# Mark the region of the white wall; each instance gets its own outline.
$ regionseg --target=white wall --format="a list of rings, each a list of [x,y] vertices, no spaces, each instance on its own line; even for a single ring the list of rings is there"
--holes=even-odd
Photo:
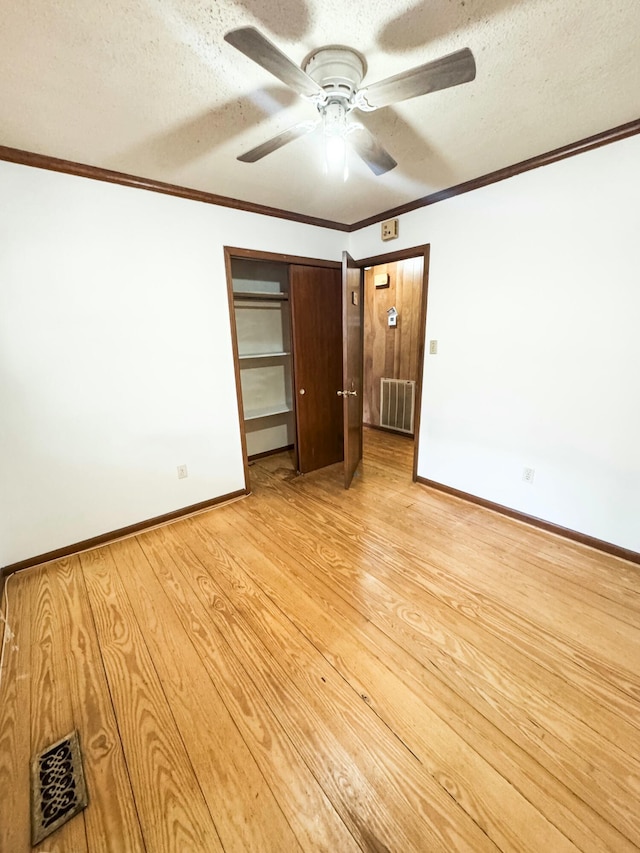
[[[418,470],[419,475],[623,547],[640,552],[640,264],[640,136],[629,139],[402,216],[398,241],[381,243],[378,224],[350,235],[350,251],[357,259],[424,243],[431,243],[427,337],[438,340],[438,356],[426,356]],[[524,466],[536,469],[533,486],[521,481]]]
[[[0,162],[0,566],[244,488],[222,246],[229,245],[337,260],[345,243],[356,258],[431,242],[427,337],[439,339],[439,355],[426,356],[418,474],[621,546],[640,552],[640,392],[640,284],[636,257],[640,218],[640,137],[635,137],[401,217],[399,240],[382,244],[377,225],[352,235]],[[521,481],[523,466],[537,469],[532,487]],[[189,479],[177,480],[176,465],[188,464]]]
[[[190,505],[242,489],[244,484],[223,252],[225,245],[338,260],[346,236],[342,233],[56,173],[0,162],[0,501],[0,567]],[[177,480],[176,465],[187,464],[189,479]]]

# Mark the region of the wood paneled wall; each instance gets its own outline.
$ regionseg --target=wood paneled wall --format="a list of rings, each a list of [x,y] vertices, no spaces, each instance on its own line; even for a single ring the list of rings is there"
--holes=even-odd
[[[420,327],[420,314],[423,279],[423,257],[418,257],[372,267],[365,271],[364,293],[365,305],[364,346],[364,423],[378,425],[380,421],[380,381],[381,377],[412,380],[417,380]],[[389,287],[375,289],[374,275],[389,274]],[[387,321],[387,310],[395,306],[398,312],[397,327],[389,327]]]

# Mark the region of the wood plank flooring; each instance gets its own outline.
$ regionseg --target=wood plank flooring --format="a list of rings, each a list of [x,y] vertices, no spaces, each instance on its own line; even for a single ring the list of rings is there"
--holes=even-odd
[[[7,582],[8,610],[0,698],[0,853],[25,853],[30,849],[28,768],[31,755],[76,727],[80,733],[90,803],[86,810],[35,848],[40,853],[230,853],[299,851],[417,853],[502,851],[620,853],[640,847],[640,568],[411,482],[412,441],[367,429],[364,464],[350,492],[343,491],[340,465],[295,478],[286,455],[259,460],[251,468],[253,494],[248,498],[76,557],[18,573]]]

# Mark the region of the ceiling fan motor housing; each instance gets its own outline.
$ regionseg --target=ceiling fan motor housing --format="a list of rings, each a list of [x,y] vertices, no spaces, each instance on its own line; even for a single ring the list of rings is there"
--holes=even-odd
[[[322,48],[312,53],[305,63],[303,69],[309,76],[323,88],[327,96],[327,100],[342,99],[350,103],[364,76],[366,69],[364,59],[355,51],[349,48],[339,46]]]

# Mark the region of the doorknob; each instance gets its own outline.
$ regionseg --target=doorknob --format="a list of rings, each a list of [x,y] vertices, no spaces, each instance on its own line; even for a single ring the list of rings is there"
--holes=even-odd
[[[357,391],[353,390],[340,390],[336,392],[338,396],[357,396]]]
[[[299,394],[301,395],[305,395],[306,392],[304,388],[302,388],[299,390]]]

